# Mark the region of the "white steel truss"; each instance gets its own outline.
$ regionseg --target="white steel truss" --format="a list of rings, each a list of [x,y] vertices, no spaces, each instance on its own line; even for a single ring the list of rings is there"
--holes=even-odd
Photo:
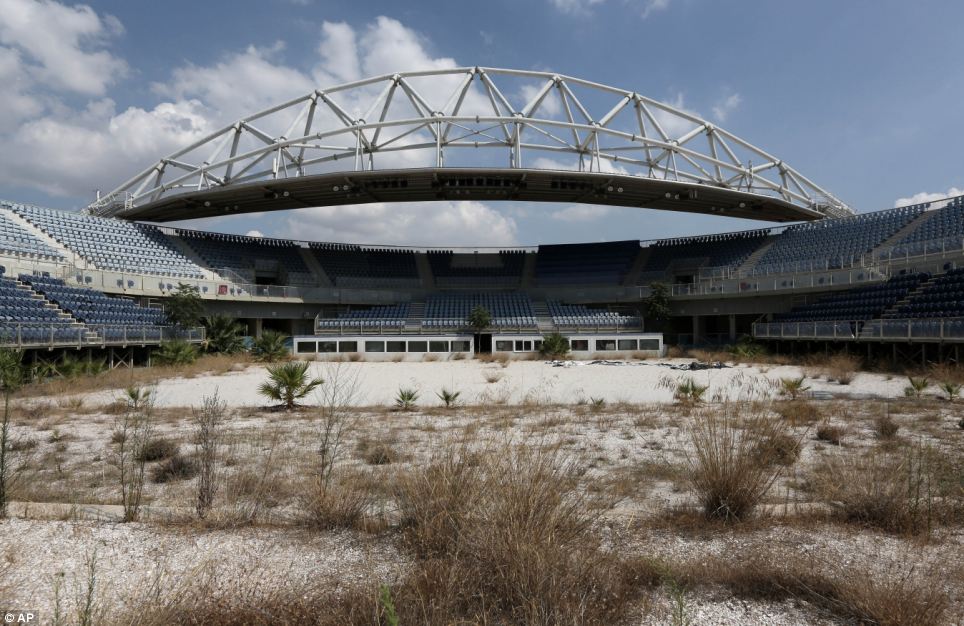
[[[91,214],[114,215],[184,193],[218,189],[247,183],[334,173],[418,167],[443,169],[460,149],[472,148],[469,164],[462,160],[458,167],[556,169],[615,174],[711,186],[771,197],[833,218],[853,214],[852,209],[781,160],[721,128],[686,111],[634,92],[547,72],[470,67],[384,75],[314,91],[239,120],[154,163],[87,207]]]

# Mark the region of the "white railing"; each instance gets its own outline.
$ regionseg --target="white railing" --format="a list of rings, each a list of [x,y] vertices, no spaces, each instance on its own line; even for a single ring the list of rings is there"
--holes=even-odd
[[[0,346],[17,348],[96,347],[158,344],[164,341],[180,339],[193,343],[203,342],[205,338],[205,329],[201,327],[188,329],[155,326],[101,325],[68,326],[63,324],[5,323],[0,328]]]
[[[671,290],[672,296],[714,296],[785,291],[789,290],[827,288],[838,286],[851,286],[885,281],[890,277],[885,268],[858,268],[851,269],[775,277],[750,277],[743,279],[734,278],[720,281],[673,285]]]
[[[889,340],[893,341],[908,340],[924,340],[956,342],[964,342],[964,318],[916,318],[912,319],[895,319],[839,321],[785,322],[761,322],[753,325],[753,337],[763,339],[812,340]]]

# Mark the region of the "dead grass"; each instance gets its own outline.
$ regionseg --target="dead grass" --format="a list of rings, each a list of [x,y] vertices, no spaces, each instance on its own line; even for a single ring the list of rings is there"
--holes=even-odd
[[[797,400],[779,402],[774,405],[774,410],[777,414],[788,422],[790,426],[794,427],[813,424],[823,418],[822,412],[813,404],[804,400]]]
[[[815,435],[818,440],[833,444],[838,446],[841,445],[842,439],[844,435],[844,431],[841,427],[833,425],[829,422],[823,422],[817,429]]]
[[[384,527],[384,520],[374,512],[375,500],[374,492],[367,488],[367,482],[361,477],[347,472],[340,480],[325,484],[321,479],[310,479],[302,490],[304,494],[299,500],[302,524],[314,530],[329,530],[343,528],[368,531],[378,530]]]

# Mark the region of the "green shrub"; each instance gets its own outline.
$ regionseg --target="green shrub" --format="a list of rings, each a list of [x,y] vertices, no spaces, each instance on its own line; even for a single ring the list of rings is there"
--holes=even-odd
[[[143,462],[152,462],[173,457],[179,453],[179,446],[169,439],[161,437],[152,439],[144,444],[138,452],[137,460]]]
[[[182,366],[192,364],[197,360],[198,354],[198,350],[194,345],[179,339],[162,342],[160,348],[154,351],[153,356],[154,361],[159,365],[174,366]]]
[[[570,352],[570,344],[568,339],[556,332],[544,336],[540,350],[540,354],[547,358],[558,358],[565,357]]]
[[[287,337],[285,334],[270,330],[264,331],[260,337],[253,340],[252,353],[257,360],[265,362],[273,362],[285,359],[289,354],[289,350],[286,345]]]
[[[213,315],[205,320],[207,348],[211,352],[226,354],[234,354],[244,351],[243,332],[243,327],[236,319],[226,315]]]
[[[400,388],[396,395],[395,402],[396,407],[400,410],[407,411],[414,410],[419,394],[417,390],[409,388]]]
[[[325,381],[320,378],[309,379],[308,373],[309,363],[293,361],[266,368],[270,379],[262,383],[259,389],[260,394],[270,399],[281,402],[286,410],[292,410],[296,405],[296,401],[305,397]]]

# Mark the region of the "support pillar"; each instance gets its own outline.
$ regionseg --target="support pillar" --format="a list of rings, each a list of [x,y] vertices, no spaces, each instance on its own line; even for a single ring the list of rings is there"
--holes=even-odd
[[[729,328],[729,342],[735,342],[737,338],[737,322],[735,313],[728,316]]]

